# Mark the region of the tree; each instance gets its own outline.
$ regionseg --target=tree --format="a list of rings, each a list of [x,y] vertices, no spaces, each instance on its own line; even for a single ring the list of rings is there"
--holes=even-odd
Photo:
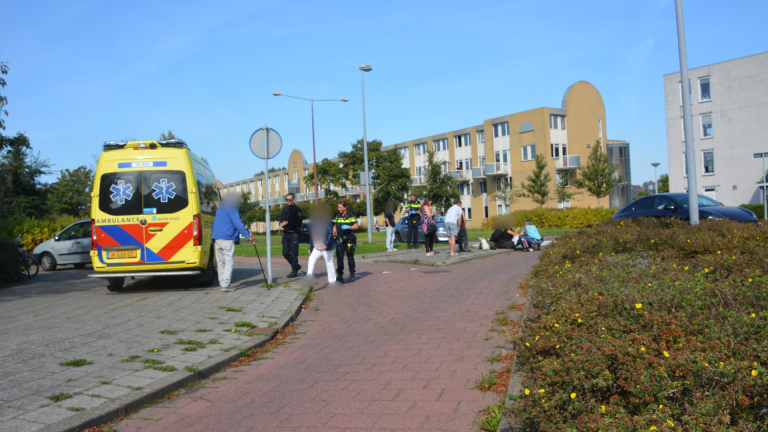
[[[496,191],[490,194],[490,198],[494,199],[494,200],[503,204],[505,209],[509,209],[510,205],[514,203],[516,200],[517,195],[514,189],[513,180],[512,182],[511,178],[508,180],[504,180],[497,182]]]
[[[47,185],[40,182],[40,177],[48,172],[50,165],[48,161],[41,159],[39,155],[30,155],[31,146],[28,137],[19,132],[15,137],[0,136],[0,148],[6,148],[0,160],[0,218],[29,217],[43,217],[48,213],[47,196],[48,190]]]
[[[403,203],[406,195],[411,188],[410,170],[402,166],[402,155],[394,148],[382,152],[382,142],[378,140],[368,141],[368,147],[369,168],[372,172],[373,204],[373,214],[379,214],[383,212],[384,206],[390,200],[396,203]],[[360,184],[359,172],[364,170],[364,145],[363,140],[359,138],[352,146],[351,152],[338,152],[338,160],[341,164],[340,170],[343,174],[344,180],[352,184]]]
[[[523,192],[522,196],[529,198],[535,203],[539,204],[541,208],[548,200],[550,193],[549,184],[551,180],[551,176],[550,173],[546,171],[547,167],[547,162],[543,154],[537,154],[535,161],[535,168],[532,174],[526,177],[526,181],[522,185]]]
[[[8,116],[8,111],[4,108],[8,103],[7,97],[1,94],[0,95],[0,129],[6,130],[4,118],[3,120],[2,115]],[[0,61],[0,90],[6,86],[6,82],[2,75],[7,75],[9,69],[7,63]],[[0,146],[0,150],[2,150],[2,146]]]
[[[662,174],[658,179],[658,192],[661,193],[668,193],[669,191],[669,175],[667,174]]]
[[[570,188],[566,177],[560,177],[557,181],[555,192],[555,196],[558,202],[563,202],[563,211],[565,211],[565,201],[571,200],[574,196],[580,193],[574,191]]]
[[[444,173],[442,169],[443,161],[437,158],[435,149],[427,149],[426,167],[426,187],[422,188],[421,197],[429,197],[432,201],[433,209],[441,209],[444,211],[452,206],[454,199],[461,198],[456,184],[456,180],[446,172]]]
[[[613,187],[623,182],[623,176],[615,174],[619,166],[610,164],[607,154],[602,152],[600,139],[598,139],[592,149],[588,158],[587,164],[583,167],[579,167],[580,178],[575,181],[575,185],[581,189],[586,189],[588,193],[597,198],[598,207],[600,207],[600,199],[608,195]]]
[[[167,133],[161,133],[160,138],[161,141],[172,140],[180,139],[169,129]]]
[[[642,191],[637,193],[633,196],[632,200],[636,200],[636,199],[647,196],[650,196],[650,193],[644,190]]]
[[[256,217],[255,209],[259,208],[258,202],[252,201],[252,193],[246,190],[242,190],[241,193],[241,203],[239,209],[239,213],[241,220],[246,227],[248,227],[254,222],[256,222],[255,215]]]
[[[345,184],[345,176],[337,163],[325,158],[317,166],[318,189],[325,191],[325,196],[334,199],[338,197],[338,194],[332,190],[333,185],[341,185]],[[309,186],[310,190],[314,191],[314,183],[315,175],[314,170],[304,177],[305,184]]]
[[[81,166],[73,170],[65,169],[61,171],[57,181],[51,185],[49,199],[52,211],[56,214],[73,216],[77,217],[90,215],[91,203],[91,194],[94,178],[94,171],[85,166]]]

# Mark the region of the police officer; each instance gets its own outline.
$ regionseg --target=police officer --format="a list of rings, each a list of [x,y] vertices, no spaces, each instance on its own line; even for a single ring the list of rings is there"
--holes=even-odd
[[[289,278],[297,277],[298,272],[301,267],[298,263],[299,245],[299,234],[303,219],[302,211],[295,203],[295,195],[289,192],[285,197],[287,205],[282,210],[280,226],[283,230],[282,249],[282,254],[291,266],[292,270],[287,276]]]
[[[412,193],[409,201],[405,206],[403,213],[404,217],[407,217],[407,225],[408,229],[407,238],[407,249],[411,249],[411,243],[413,243],[413,247],[415,250],[418,246],[418,231],[421,227],[421,203],[416,201],[416,196]]]
[[[346,253],[350,273],[349,282],[355,282],[355,265],[354,254],[356,246],[356,237],[354,233],[359,227],[355,215],[350,212],[348,204],[344,201],[340,201],[337,206],[338,212],[333,221],[334,225],[333,232],[337,245],[336,251],[337,257],[337,281],[343,282],[343,277],[344,265],[343,258]]]

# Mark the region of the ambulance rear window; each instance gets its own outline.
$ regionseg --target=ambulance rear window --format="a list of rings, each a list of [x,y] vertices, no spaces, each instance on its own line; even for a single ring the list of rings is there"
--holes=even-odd
[[[188,206],[188,194],[186,176],[183,171],[175,171],[167,170],[159,171],[149,170],[143,172],[144,176],[143,193],[143,206],[145,214],[168,214],[177,212],[184,209]]]
[[[117,216],[138,215],[142,214],[142,201],[141,192],[142,176],[140,171],[125,171],[114,173],[106,173],[102,175],[99,187],[99,209],[106,214],[113,216]]]

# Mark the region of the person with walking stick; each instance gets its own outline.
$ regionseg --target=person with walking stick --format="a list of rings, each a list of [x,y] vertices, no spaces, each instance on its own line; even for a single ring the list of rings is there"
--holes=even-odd
[[[212,228],[212,235],[218,270],[218,277],[221,290],[227,292],[234,291],[230,286],[234,263],[235,242],[241,234],[253,243],[256,240],[242,222],[239,215],[239,208],[242,202],[240,194],[230,192],[225,194],[219,207],[216,212]]]

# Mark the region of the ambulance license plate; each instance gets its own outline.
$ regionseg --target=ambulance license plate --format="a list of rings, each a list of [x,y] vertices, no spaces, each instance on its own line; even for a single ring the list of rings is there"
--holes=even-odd
[[[137,256],[137,251],[133,250],[134,251],[123,251],[111,252],[107,252],[107,258],[110,259],[131,258],[136,258]]]

